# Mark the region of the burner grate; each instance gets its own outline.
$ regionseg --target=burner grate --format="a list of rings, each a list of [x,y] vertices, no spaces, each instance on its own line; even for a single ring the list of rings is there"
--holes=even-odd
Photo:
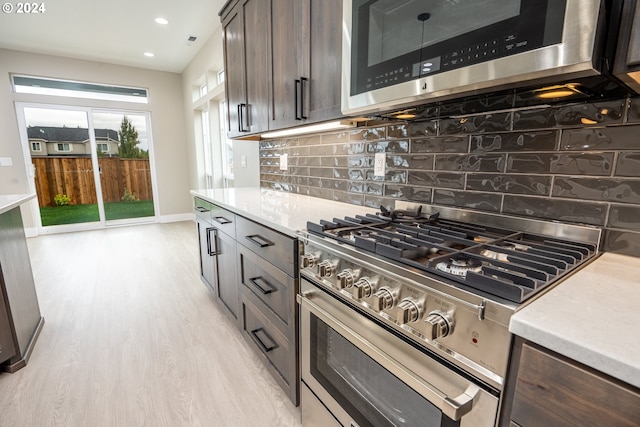
[[[440,214],[424,215],[420,209],[414,211],[381,209],[381,213],[322,221],[318,224],[307,222],[308,231],[352,246],[357,249],[376,254],[386,259],[419,269],[425,273],[444,277],[461,286],[488,293],[518,303],[523,302],[537,291],[551,283],[596,254],[597,248],[595,244],[571,241],[504,228],[441,218]]]

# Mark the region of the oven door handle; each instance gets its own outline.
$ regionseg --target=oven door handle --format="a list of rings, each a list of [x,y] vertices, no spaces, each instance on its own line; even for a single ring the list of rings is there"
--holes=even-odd
[[[304,308],[311,312],[383,366],[387,369],[393,367],[393,374],[407,384],[411,384],[414,389],[434,405],[444,414],[453,420],[458,421],[463,416],[471,411],[474,399],[478,396],[480,389],[477,385],[470,383],[464,392],[456,397],[451,397],[423,379],[407,368],[403,366],[393,358],[373,345],[335,317],[312,301],[314,291],[307,291],[297,296],[297,302]]]

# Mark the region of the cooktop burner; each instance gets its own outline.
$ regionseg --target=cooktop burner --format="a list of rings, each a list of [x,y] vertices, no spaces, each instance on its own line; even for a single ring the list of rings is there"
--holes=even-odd
[[[390,210],[382,207],[378,213],[344,218],[335,218],[331,221],[322,220],[318,223],[308,222],[307,229],[310,233],[326,237],[360,250],[372,253],[394,262],[416,268],[426,273],[446,278],[462,286],[483,291],[514,302],[521,302],[576,267],[597,254],[597,244],[567,239],[547,235],[530,233],[517,228],[488,225],[479,222],[445,218],[440,212],[428,214],[423,212],[420,204],[417,209],[406,209]],[[516,222],[504,220],[509,224],[526,224],[527,220],[518,218]],[[491,224],[501,221],[499,216],[493,216]],[[547,224],[545,230],[554,228]]]
[[[458,257],[456,258],[450,258],[449,260],[440,262],[435,265],[435,268],[441,271],[457,276],[461,276],[465,277],[469,271],[475,272],[479,272],[482,268],[482,264],[479,260],[462,257]]]

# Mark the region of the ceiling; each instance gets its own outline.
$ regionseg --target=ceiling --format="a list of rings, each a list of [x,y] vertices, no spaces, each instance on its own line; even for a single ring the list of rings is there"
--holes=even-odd
[[[44,5],[44,13],[20,14],[16,13],[17,2],[4,3],[0,19],[0,48],[10,49],[159,70],[181,73],[219,25],[218,11],[227,0],[110,0],[106,1],[84,0],[55,0],[35,3]],[[166,26],[154,21],[159,16],[170,21]],[[14,6],[14,10],[8,14],[4,9],[9,4]],[[150,58],[143,55],[150,51],[156,55]],[[198,37],[194,43],[187,40],[190,36]]]

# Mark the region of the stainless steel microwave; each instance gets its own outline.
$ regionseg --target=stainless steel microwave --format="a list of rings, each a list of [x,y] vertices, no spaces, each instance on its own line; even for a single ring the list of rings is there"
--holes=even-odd
[[[343,47],[342,112],[346,115],[357,115],[387,111],[470,93],[485,92],[495,88],[518,86],[558,76],[568,79],[600,75],[599,56],[603,46],[601,34],[604,19],[604,1],[596,0],[345,0],[343,12]]]

